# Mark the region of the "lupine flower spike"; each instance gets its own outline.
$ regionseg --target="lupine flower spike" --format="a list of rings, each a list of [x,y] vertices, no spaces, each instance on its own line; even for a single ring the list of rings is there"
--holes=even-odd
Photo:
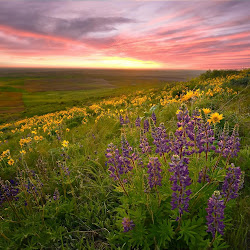
[[[155,127],[152,132],[152,136],[154,140],[153,142],[156,146],[156,151],[154,151],[160,155],[160,156],[164,156],[164,154],[170,151],[169,144],[168,146],[168,141],[165,127],[164,126],[162,122],[159,127]]]
[[[217,232],[223,235],[223,231],[225,226],[223,222],[224,216],[224,210],[225,208],[224,201],[219,191],[215,191],[211,198],[209,198],[208,202],[208,206],[206,209],[208,216],[206,216],[208,228],[207,232],[211,232],[213,236],[214,239]]]
[[[135,122],[135,126],[139,128],[141,125],[141,120],[139,116],[138,116]]]
[[[134,222],[128,218],[123,218],[122,224],[124,229],[124,232],[128,232],[132,230],[135,226]]]
[[[229,200],[234,199],[238,196],[238,192],[241,186],[241,171],[240,167],[235,167],[233,163],[230,165],[232,166],[227,169],[227,173],[224,181],[222,186],[222,190],[221,194],[224,196],[225,200],[225,205]]]
[[[155,113],[153,112],[151,117],[154,123],[155,124],[156,124],[156,120],[157,120]]]
[[[189,173],[188,168],[186,164],[183,159],[182,159],[177,155],[173,155],[171,159],[172,161],[173,162],[169,163],[170,167],[169,171],[173,173],[171,177],[170,178],[171,183],[172,181],[172,185],[171,189],[175,192],[173,192],[171,202],[172,210],[173,210],[178,207],[179,213],[179,217],[175,220],[179,220],[182,215],[184,211],[189,212],[188,210],[190,197],[191,193],[192,193],[190,189],[187,189],[188,186],[191,185],[191,180],[189,176]]]
[[[150,146],[147,138],[145,134],[142,133],[140,139],[140,143],[139,147],[140,147],[143,154],[147,154],[151,152],[151,146]]]
[[[161,167],[161,163],[160,163],[158,158],[156,157],[151,157],[150,156],[148,165],[148,169],[147,173],[149,174],[148,178],[148,182],[151,189],[154,187],[158,186],[157,185],[161,186],[162,185],[161,182],[162,178],[161,174],[162,170],[160,167]]]
[[[145,133],[149,131],[149,123],[148,119],[145,119],[144,122],[144,131]]]

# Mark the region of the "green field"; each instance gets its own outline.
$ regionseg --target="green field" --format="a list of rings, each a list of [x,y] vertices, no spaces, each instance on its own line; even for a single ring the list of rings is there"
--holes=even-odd
[[[148,88],[158,86],[163,86],[166,82],[175,81],[185,81],[200,74],[203,71],[181,70],[158,71],[152,70],[147,71],[143,70],[100,70],[90,69],[91,70],[78,69],[0,69],[0,123],[18,118],[29,117],[55,111],[62,110],[68,107],[84,105],[88,104],[96,100],[106,97],[119,95],[121,93],[129,93],[131,89]]]
[[[39,69],[27,70],[11,70],[1,69],[0,74],[0,111],[1,115],[0,136],[0,249],[194,249],[198,250],[211,249],[249,249],[250,245],[250,184],[249,137],[250,131],[249,114],[250,100],[249,96],[250,70],[208,71],[204,73],[195,71],[144,71],[92,70],[43,70]]]

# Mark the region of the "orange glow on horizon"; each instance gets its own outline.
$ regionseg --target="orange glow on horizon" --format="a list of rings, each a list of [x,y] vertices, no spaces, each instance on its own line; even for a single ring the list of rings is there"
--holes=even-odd
[[[99,68],[130,69],[159,69],[163,68],[163,64],[152,61],[145,61],[127,57],[126,58],[118,57],[101,57],[97,60],[98,59],[75,57],[47,57],[43,59],[30,58],[26,57],[21,59],[23,60],[14,62],[6,67],[33,67],[31,68],[45,67],[74,68]]]

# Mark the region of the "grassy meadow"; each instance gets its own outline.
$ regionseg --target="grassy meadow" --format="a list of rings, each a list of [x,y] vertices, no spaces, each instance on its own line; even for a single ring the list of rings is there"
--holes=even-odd
[[[250,224],[249,109],[250,105],[249,92],[250,69],[238,71],[169,71],[69,70],[14,70],[1,69],[0,75],[0,249],[248,249],[250,245],[249,228]],[[213,218],[213,222],[208,222],[209,216]]]
[[[164,86],[166,82],[173,81],[183,81],[197,76],[204,71],[194,70],[171,70],[167,71],[153,70],[101,70],[91,69],[87,70],[81,69],[13,69],[4,68],[0,70],[0,123],[10,120],[44,114],[65,109],[69,107],[87,105],[106,97],[116,96],[122,93],[128,93],[133,89],[147,88],[155,86]]]

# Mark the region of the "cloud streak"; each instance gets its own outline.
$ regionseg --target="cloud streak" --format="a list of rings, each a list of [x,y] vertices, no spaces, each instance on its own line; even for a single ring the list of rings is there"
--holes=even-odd
[[[135,1],[123,2],[117,1],[113,2],[103,1],[34,1],[2,0],[0,4],[0,54],[1,59],[0,68],[10,65],[35,66],[50,66],[65,56],[65,67],[70,66],[88,67],[89,58],[97,62],[109,58],[119,62],[117,58],[121,58],[121,64],[127,58],[140,61],[150,61],[163,68],[191,68],[196,69],[219,68],[233,68],[250,67],[250,20],[248,12],[250,8],[250,2],[244,1],[232,1],[210,2],[206,1],[194,2],[158,2],[151,1],[147,2]],[[64,64],[60,60],[60,65]],[[37,64],[40,59],[41,63]]]

